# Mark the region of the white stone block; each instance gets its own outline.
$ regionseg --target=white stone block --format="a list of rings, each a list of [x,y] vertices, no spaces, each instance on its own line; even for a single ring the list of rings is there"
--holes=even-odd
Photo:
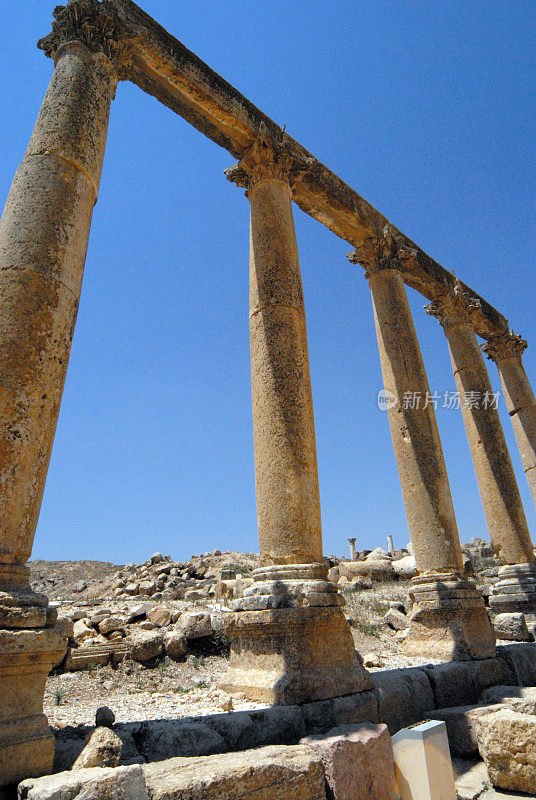
[[[433,720],[403,729],[392,737],[396,777],[401,800],[456,800],[456,792],[451,758],[449,748],[445,722]]]

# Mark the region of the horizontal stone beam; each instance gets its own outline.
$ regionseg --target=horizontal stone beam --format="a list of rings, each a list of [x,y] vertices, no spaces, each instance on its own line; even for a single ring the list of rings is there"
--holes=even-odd
[[[130,64],[124,76],[156,98],[234,156],[239,159],[253,143],[263,122],[274,137],[281,133],[282,129],[193,53],[170,34],[131,0],[104,0],[103,4],[136,39]],[[404,270],[404,282],[431,300],[454,287],[455,277],[403,234],[369,203],[297,142],[289,138],[290,147],[306,165],[294,187],[294,200],[301,209],[333,231],[337,236],[357,248],[365,239],[381,233],[387,224],[403,246],[414,249],[417,255]],[[473,316],[476,332],[485,339],[508,330],[507,320],[491,305],[463,283],[463,288],[480,301],[480,310]]]

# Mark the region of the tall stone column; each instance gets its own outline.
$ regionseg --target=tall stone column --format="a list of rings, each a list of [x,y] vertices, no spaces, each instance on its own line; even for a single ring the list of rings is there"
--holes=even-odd
[[[294,171],[300,167],[288,149],[288,138],[273,139],[264,127],[241,161],[226,173],[230,180],[246,188],[251,210],[250,263],[250,338],[255,469],[261,568],[254,571],[255,582],[239,602],[226,630],[231,640],[231,667],[222,684],[228,691],[239,691],[254,699],[288,704],[346,695],[371,687],[370,678],[356,660],[352,636],[341,609],[342,598],[328,578],[323,558],[317,462],[303,295],[291,201],[291,182]]]
[[[498,368],[509,414],[511,418],[524,469],[533,499],[536,505],[536,400],[522,362],[522,355],[528,344],[519,334],[506,333],[492,337],[481,347],[487,356],[495,362]]]
[[[412,581],[411,595],[413,602],[409,632],[405,647],[408,654],[458,660],[481,659],[494,656],[494,640],[481,593],[464,575],[461,550],[449,484],[433,404],[428,401],[430,390],[401,272],[402,265],[413,257],[411,251],[403,250],[387,227],[380,238],[367,240],[349,258],[365,267],[371,291],[384,385],[390,399],[389,420],[407,518],[418,574]]]
[[[446,334],[464,422],[493,550],[500,563],[499,572],[500,580],[491,588],[490,607],[494,612],[523,611],[530,620],[536,622],[536,568],[530,535],[513,467],[508,450],[489,376],[471,322],[471,315],[481,304],[464,291],[458,281],[453,291],[440,297],[426,307],[427,312],[437,317]]]
[[[46,597],[30,590],[28,567],[55,431],[79,301],[92,210],[97,198],[111,103],[118,79],[114,63],[119,47],[117,30],[95,0],[76,0],[65,7],[56,7],[52,34],[38,44],[55,62],[55,69],[24,158],[15,175],[0,224],[0,508],[0,786],[51,771],[55,744],[42,710],[45,676],[66,650],[66,626],[58,624]]]

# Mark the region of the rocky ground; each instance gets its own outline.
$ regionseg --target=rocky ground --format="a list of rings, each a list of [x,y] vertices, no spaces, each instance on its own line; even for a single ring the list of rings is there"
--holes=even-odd
[[[251,573],[258,564],[258,555],[215,551],[180,562],[157,553],[142,564],[113,565],[105,562],[31,562],[33,588],[44,592],[58,604],[59,617],[68,620],[71,635],[67,655],[48,678],[44,708],[52,725],[92,724],[97,707],[110,705],[120,722],[215,713],[219,711],[256,707],[251,701],[229,696],[217,688],[218,680],[228,669],[228,644],[223,630],[222,615],[252,582]],[[363,656],[365,665],[371,670],[415,666],[425,663],[422,659],[408,658],[402,651],[407,628],[406,605],[410,579],[391,570],[378,549],[369,556],[374,580],[361,569],[355,576],[350,566],[356,562],[332,563],[330,578],[339,585],[346,602],[345,611],[358,652]],[[407,563],[409,554],[402,552],[402,557]]]

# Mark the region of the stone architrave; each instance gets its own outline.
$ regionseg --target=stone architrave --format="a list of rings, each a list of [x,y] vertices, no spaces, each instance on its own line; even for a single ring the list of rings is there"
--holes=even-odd
[[[510,331],[491,337],[482,347],[488,358],[494,361],[498,368],[507,407],[513,426],[524,469],[533,499],[536,505],[536,399],[522,363],[522,355],[527,346],[527,341]]]
[[[405,507],[418,573],[412,580],[411,596],[413,603],[405,649],[411,655],[459,660],[482,659],[494,656],[494,638],[481,593],[464,575],[461,550],[451,493],[430,390],[400,268],[414,257],[413,251],[402,249],[387,225],[381,236],[368,239],[349,256],[350,261],[364,265],[371,290],[384,386],[395,400],[388,412],[390,426]]]
[[[117,65],[126,52],[118,27],[95,0],[77,0],[54,10],[53,32],[38,44],[56,63],[26,154],[16,173],[0,224],[0,521],[0,785],[47,773],[52,767],[54,740],[41,709],[46,675],[65,649],[66,637],[63,626],[55,624],[56,612],[48,608],[47,598],[30,590],[27,562],[31,552],[57,420],[78,307],[92,211],[97,198],[111,103],[118,80]]]
[[[251,210],[250,267],[250,336],[255,467],[261,567],[253,572],[254,583],[235,604],[236,611],[226,625],[231,644],[231,667],[221,684],[226,690],[243,692],[248,698],[275,703],[291,704],[349,694],[370,688],[370,675],[357,663],[351,634],[341,609],[343,601],[334,584],[328,580],[323,555],[315,436],[303,293],[292,211],[292,174],[304,167],[287,148],[287,137],[273,139],[264,126],[241,161],[226,172],[228,179],[246,188]]]
[[[492,588],[489,607],[497,613],[521,611],[527,614],[530,620],[536,621],[536,567],[531,539],[513,467],[506,442],[488,372],[470,319],[481,303],[465,291],[457,280],[453,291],[441,296],[424,308],[438,319],[447,337],[456,384],[460,397],[460,404],[483,507],[493,549],[501,565],[499,572],[500,579]]]

